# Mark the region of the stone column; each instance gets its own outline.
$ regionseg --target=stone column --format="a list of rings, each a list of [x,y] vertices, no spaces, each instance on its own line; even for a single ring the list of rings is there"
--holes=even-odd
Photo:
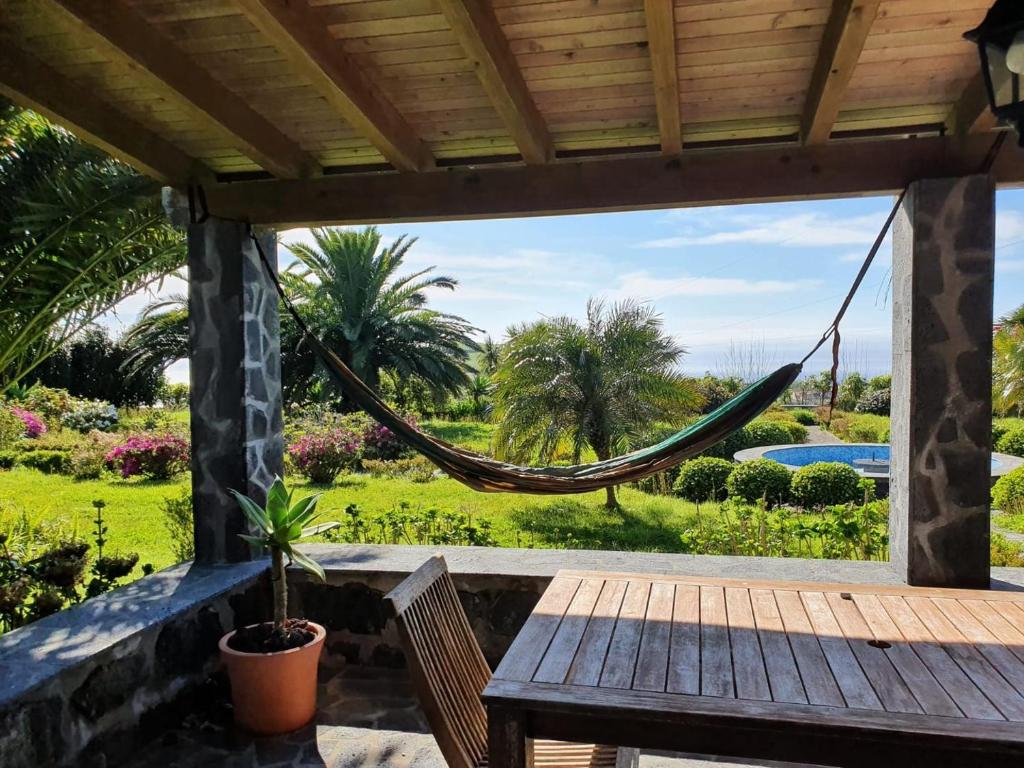
[[[956,587],[989,587],[989,501],[991,446],[991,374],[994,256],[995,189],[992,177],[979,175],[956,179],[923,180],[913,183],[895,221],[893,281],[893,372],[891,410],[890,552],[893,565],[909,584]]]
[[[189,315],[191,386],[192,484],[195,529],[196,563],[221,563],[250,559],[250,546],[236,535],[248,531],[247,521],[227,489],[237,489],[262,503],[273,476],[283,474],[283,435],[278,298],[265,272],[245,224],[211,218],[200,224],[188,225]],[[276,269],[276,237],[272,232],[260,236],[261,245]]]

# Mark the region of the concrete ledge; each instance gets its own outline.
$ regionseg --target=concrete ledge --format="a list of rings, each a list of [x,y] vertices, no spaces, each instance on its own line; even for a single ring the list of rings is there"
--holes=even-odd
[[[457,582],[461,577],[500,576],[548,580],[562,568],[745,579],[832,582],[858,584],[903,584],[888,562],[672,554],[642,552],[391,545],[313,545],[302,547],[302,551],[319,561],[332,581],[360,574],[405,577],[434,553],[443,554]],[[993,588],[1024,588],[1024,568],[992,568]]]

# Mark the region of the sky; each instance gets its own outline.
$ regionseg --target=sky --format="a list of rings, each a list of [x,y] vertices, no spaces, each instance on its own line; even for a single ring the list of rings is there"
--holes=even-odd
[[[609,301],[632,299],[651,302],[662,316],[665,328],[687,351],[681,366],[686,373],[753,376],[804,356],[831,321],[891,207],[891,197],[868,198],[517,219],[390,225],[379,227],[387,239],[405,234],[418,239],[405,260],[407,271],[436,266],[436,273],[453,277],[460,283],[454,291],[436,290],[430,294],[430,306],[462,317],[499,341],[510,325],[558,315],[583,317],[588,297],[601,297]],[[889,282],[892,248],[885,242],[842,324],[842,367],[871,376],[890,371],[891,309]],[[1007,190],[997,193],[996,319],[1024,302],[1024,190]],[[184,292],[184,282],[171,277],[149,290],[128,298],[99,321],[117,335],[134,322],[142,308],[156,297]],[[807,363],[811,373],[830,366],[830,352],[823,348]],[[188,381],[187,361],[179,361],[167,371],[169,381]],[[283,244],[311,239],[305,229],[282,232]],[[282,266],[294,260],[284,247],[280,252]]]

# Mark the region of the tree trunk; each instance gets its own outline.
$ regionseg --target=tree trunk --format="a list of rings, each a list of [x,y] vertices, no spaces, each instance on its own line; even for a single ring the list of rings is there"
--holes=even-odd
[[[277,547],[271,547],[272,562],[271,575],[273,595],[273,618],[275,629],[279,630],[283,628],[287,615],[287,590],[284,559],[282,550]]]
[[[611,509],[615,509],[619,507],[615,492],[615,486],[608,486],[606,489],[606,508]]]

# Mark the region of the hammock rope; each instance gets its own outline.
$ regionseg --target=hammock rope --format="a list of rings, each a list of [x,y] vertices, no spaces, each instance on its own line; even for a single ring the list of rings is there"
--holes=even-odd
[[[354,403],[453,478],[478,491],[542,494],[563,494],[584,493],[645,478],[670,468],[718,443],[765,411],[799,376],[805,363],[831,338],[832,346],[830,417],[837,398],[840,337],[839,326],[881,246],[907,194],[905,188],[899,195],[858,272],[834,319],[808,354],[798,363],[787,364],[751,385],[696,422],[657,444],[622,456],[587,464],[537,468],[509,464],[463,449],[432,436],[411,425],[392,409],[310,330],[285,292],[278,276],[251,227],[249,233],[263,265],[285,308],[316,355]],[[980,167],[980,173],[988,173],[1005,140],[1005,133],[1000,132]],[[195,201],[190,189],[189,199],[192,218],[196,222]],[[200,203],[205,212],[205,201],[200,187]]]

